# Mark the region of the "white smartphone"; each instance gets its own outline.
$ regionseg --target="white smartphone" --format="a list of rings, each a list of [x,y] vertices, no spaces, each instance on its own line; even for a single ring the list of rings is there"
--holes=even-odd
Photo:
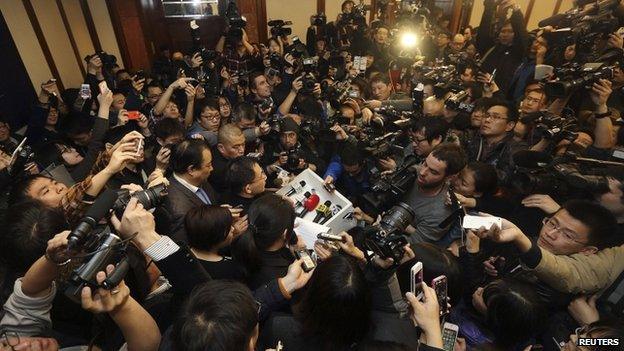
[[[457,339],[459,328],[457,325],[451,323],[445,322],[444,324],[442,336],[443,340],[443,349],[446,351],[453,351],[456,339]]]
[[[418,300],[422,300],[424,296],[424,293],[422,285],[423,279],[423,267],[422,262],[419,261],[414,264],[411,269],[410,274],[410,282],[411,292],[416,296]]]
[[[502,220],[500,217],[490,216],[485,216],[465,215],[463,219],[462,225],[464,229],[477,230],[483,227],[488,230],[494,225],[498,226],[498,228],[502,228]]]

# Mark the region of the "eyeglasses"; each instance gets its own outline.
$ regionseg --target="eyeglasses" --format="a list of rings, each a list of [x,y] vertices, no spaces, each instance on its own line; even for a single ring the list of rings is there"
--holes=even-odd
[[[566,239],[583,245],[588,244],[575,239],[574,235],[571,231],[567,230],[561,228],[561,226],[554,222],[552,218],[543,218],[542,222],[544,226],[547,231],[556,231],[560,233],[564,236],[565,240]]]
[[[263,171],[262,169],[260,178],[256,179],[253,180],[252,183],[259,182],[257,181],[262,181],[267,179],[267,176],[264,170]]]
[[[4,330],[0,335],[0,341],[5,347],[8,346],[12,349],[10,350],[15,350],[15,347],[20,344],[21,341],[18,332],[8,331]]]
[[[490,113],[488,112],[484,114],[482,118],[485,120],[486,119],[490,118],[494,120],[506,120],[509,118],[501,115],[497,113]]]
[[[211,114],[209,115],[205,115],[201,117],[207,119],[211,121],[216,121],[220,119],[221,118],[220,114]]]

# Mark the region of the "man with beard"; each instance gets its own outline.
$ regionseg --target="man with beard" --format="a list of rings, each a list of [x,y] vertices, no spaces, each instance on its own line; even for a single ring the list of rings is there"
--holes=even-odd
[[[434,148],[419,168],[416,182],[403,200],[414,211],[415,215],[411,225],[405,230],[409,235],[408,240],[412,245],[421,242],[436,242],[443,238],[449,228],[439,228],[440,224],[452,213],[452,209],[445,204],[448,191],[449,181],[459,173],[466,165],[466,156],[460,147],[451,143],[442,143]]]

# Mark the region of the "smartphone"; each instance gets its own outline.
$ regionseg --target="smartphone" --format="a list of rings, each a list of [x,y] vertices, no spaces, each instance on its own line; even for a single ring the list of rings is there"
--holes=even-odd
[[[442,337],[443,341],[443,349],[446,351],[453,351],[456,340],[458,335],[459,327],[454,324],[446,322],[443,327]]]
[[[465,215],[462,222],[462,226],[464,229],[477,230],[483,227],[488,230],[494,225],[498,226],[498,228],[502,228],[502,220],[500,217],[490,216],[485,216]]]
[[[437,277],[432,280],[432,286],[436,293],[437,298],[439,303],[440,315],[443,316],[449,313],[447,300],[448,292],[448,283],[446,275],[442,275]]]
[[[283,351],[283,345],[281,341],[278,341],[277,345],[276,346],[275,351]]]
[[[140,156],[143,151],[144,145],[144,139],[138,139],[137,144],[136,152],[136,156]]]
[[[79,92],[79,96],[84,100],[90,99],[92,96],[91,97],[91,92],[90,85],[88,84],[82,84]]]
[[[299,250],[295,251],[295,255],[297,259],[301,259],[303,260],[302,267],[305,273],[312,271],[315,267],[316,265],[315,263],[306,249],[301,249],[303,250]]]
[[[127,111],[128,119],[131,120],[136,120],[140,119],[140,117],[141,113],[138,111]]]
[[[423,297],[424,297],[424,293],[422,285],[423,279],[423,267],[422,262],[419,261],[414,264],[411,269],[410,274],[410,282],[411,292],[415,295],[417,299],[422,301]]]
[[[488,82],[488,85],[492,83],[494,81],[497,71],[497,69],[494,69],[492,73]]]
[[[135,74],[136,81],[138,81],[142,79],[145,79],[145,74],[143,70],[138,70]]]
[[[104,94],[108,91],[109,91],[108,85],[107,85],[106,81],[101,81],[98,85],[101,93]]]

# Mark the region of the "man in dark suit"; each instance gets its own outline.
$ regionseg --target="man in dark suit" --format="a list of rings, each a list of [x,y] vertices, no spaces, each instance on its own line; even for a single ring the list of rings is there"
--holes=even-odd
[[[209,146],[202,140],[185,140],[172,151],[170,158],[170,164],[174,174],[169,178],[170,182],[167,199],[158,214],[164,217],[169,225],[169,235],[176,241],[187,242],[184,224],[184,216],[191,208],[207,204],[219,204],[216,193],[207,181],[213,169],[211,152]]]

